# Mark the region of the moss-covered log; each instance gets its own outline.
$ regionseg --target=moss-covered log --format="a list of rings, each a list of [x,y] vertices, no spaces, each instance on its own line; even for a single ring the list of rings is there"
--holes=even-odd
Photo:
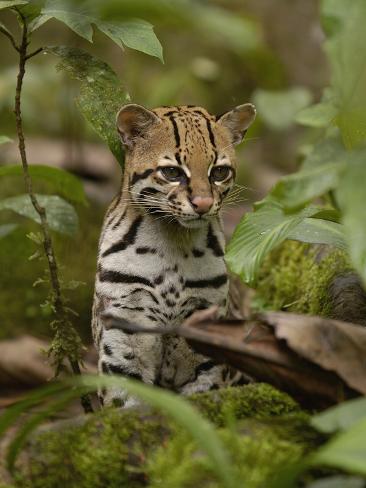
[[[268,310],[280,310],[298,313],[323,316],[344,321],[366,325],[366,294],[357,275],[353,270],[346,253],[327,246],[311,245],[293,241],[287,241],[272,252],[264,261],[258,279],[254,304],[256,308]]]
[[[68,427],[63,423],[54,425],[40,433],[28,448],[16,485],[23,488],[121,488],[125,487],[134,488],[145,486],[179,488],[200,486],[214,488],[220,485],[208,460],[187,433],[157,412],[106,409]],[[216,427],[233,460],[244,485],[249,488],[263,486],[285,464],[297,461],[307,452],[319,443],[319,436],[308,426],[307,416],[290,397],[265,384],[255,384],[197,395],[190,398],[197,407]]]

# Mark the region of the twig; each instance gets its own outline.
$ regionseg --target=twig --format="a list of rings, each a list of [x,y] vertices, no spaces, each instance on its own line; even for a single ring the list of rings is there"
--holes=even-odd
[[[44,48],[42,47],[40,48],[39,48],[33,52],[28,55],[27,55],[25,59],[28,60],[33,57],[35,56],[44,50]]]
[[[26,153],[21,110],[21,97],[26,61],[30,58],[41,52],[42,48],[35,51],[27,56],[28,38],[28,33],[27,24],[25,18],[21,15],[23,21],[22,38],[21,43],[18,50],[19,54],[19,70],[17,78],[15,101],[15,108],[16,126],[19,143],[19,149],[22,163],[25,185],[33,206],[39,216],[40,220],[43,237],[43,244],[48,263],[51,284],[53,292],[53,304],[57,318],[64,326],[69,327],[63,302],[58,274],[58,268],[50,233],[46,213],[46,209],[40,205],[33,191],[32,180],[30,176]],[[85,413],[93,411],[90,399],[88,395],[84,395],[81,400]],[[72,357],[68,357],[73,373],[77,375],[81,374],[80,366],[78,361]]]
[[[15,49],[19,52],[20,52],[20,48],[17,45],[14,38],[11,34],[11,33],[7,31],[7,30],[0,26],[0,32],[2,32],[10,41],[14,48]]]

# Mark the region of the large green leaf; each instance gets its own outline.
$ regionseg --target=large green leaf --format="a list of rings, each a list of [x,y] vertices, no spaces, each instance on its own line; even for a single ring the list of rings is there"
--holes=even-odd
[[[332,433],[341,430],[347,430],[362,419],[366,419],[366,397],[362,397],[344,402],[316,415],[312,417],[311,422],[312,426],[318,430],[325,433]]]
[[[239,275],[246,283],[253,284],[262,262],[264,258],[270,251],[283,242],[300,223],[307,217],[309,217],[316,213],[318,209],[312,207],[308,207],[299,211],[286,215],[280,205],[274,202],[263,203],[255,212],[246,214],[235,230],[231,240],[227,247],[226,257],[226,261],[229,267],[232,272]]]
[[[118,45],[122,48],[125,46],[145,53],[158,58],[163,62],[163,53],[161,45],[153,30],[153,26],[149,23],[141,20],[137,20],[128,22],[114,23],[97,21],[98,28]]]
[[[115,73],[108,64],[82,50],[76,48],[62,47],[47,48],[47,51],[62,59],[57,66],[57,70],[65,70],[71,78],[81,81],[80,94],[77,99],[77,103],[80,110],[84,116],[98,134],[107,144],[119,163],[123,166],[123,154],[120,140],[115,126],[116,115],[121,106],[128,101],[128,96],[126,91],[121,85],[120,81]]]
[[[335,122],[338,111],[336,107],[333,102],[327,101],[329,102],[322,102],[303,109],[296,115],[295,120],[296,122],[307,126],[319,128],[327,127],[328,126]]]
[[[346,240],[344,226],[338,223],[331,221],[318,218],[306,218],[297,225],[288,235],[288,239],[297,240],[303,242],[315,244],[325,244],[333,246],[343,250],[348,250],[348,246]]]
[[[292,208],[304,205],[312,200],[337,187],[342,173],[346,165],[335,162],[322,165],[318,167],[303,170],[282,178],[277,182],[270,194],[275,198],[280,201],[285,208]]]
[[[253,102],[256,106],[259,114],[268,126],[276,130],[284,130],[290,127],[295,122],[295,117],[300,110],[309,105],[312,97],[308,89],[300,87],[294,87],[284,91],[267,91],[260,89],[256,90],[253,96]]]
[[[42,165],[29,165],[29,172],[32,178],[44,180],[52,184],[52,189],[67,199],[76,203],[86,204],[87,202],[83,186],[80,180],[72,174],[64,170],[58,168]],[[5,166],[0,166],[0,176],[22,176],[23,172],[22,167],[18,165],[7,165]]]
[[[354,424],[349,430],[337,435],[315,453],[311,458],[311,464],[316,465],[324,465],[334,467],[355,473],[366,475],[366,418]]]
[[[365,28],[366,14],[366,2],[362,0],[355,0],[347,3],[347,9],[338,2],[328,0],[323,2],[323,13],[329,17],[333,7],[335,18],[340,25],[326,43],[326,48],[331,68],[331,82],[334,101],[338,109],[337,124],[341,130],[346,147],[352,148],[366,141],[366,52],[365,48],[366,42],[366,32]]]
[[[47,220],[51,229],[65,234],[72,235],[76,233],[78,226],[78,219],[74,208],[67,202],[58,196],[36,195],[38,201],[41,206],[45,207],[47,215]],[[4,199],[0,201],[0,210],[11,210],[18,214],[31,219],[40,224],[40,219],[33,207],[29,195],[26,194]]]
[[[73,202],[85,205],[87,204],[86,196],[83,185],[80,179],[71,173],[62,169],[54,167],[42,165],[29,165],[29,172],[32,178],[44,180],[52,184],[52,188],[63,197]],[[18,165],[8,165],[0,167],[0,176],[7,175],[23,175],[22,168]]]
[[[346,151],[342,142],[337,134],[335,135],[333,134],[321,140],[321,141],[315,145],[313,149],[303,162],[301,167],[303,171],[304,170],[316,169],[320,166],[329,164],[334,163],[344,163],[348,158],[347,151]]]
[[[90,42],[93,42],[93,25],[106,35],[122,48],[125,46],[159,58],[163,62],[162,51],[162,47],[153,30],[153,26],[147,22],[138,19],[133,21],[114,23],[105,22],[93,15],[89,5],[87,10],[78,8],[68,2],[63,2],[59,0],[47,0],[46,4],[37,17],[30,25],[30,30],[34,31],[49,20],[54,18],[62,22],[77,34]]]
[[[24,5],[28,3],[28,1],[24,0],[0,0],[0,10],[11,7],[15,7],[20,5]]]
[[[366,149],[352,151],[349,156],[349,163],[346,171],[344,172],[341,183],[337,189],[336,193],[336,197],[343,215],[343,222],[346,232],[346,237],[349,247],[350,256],[354,266],[360,275],[366,287],[366,183]]]

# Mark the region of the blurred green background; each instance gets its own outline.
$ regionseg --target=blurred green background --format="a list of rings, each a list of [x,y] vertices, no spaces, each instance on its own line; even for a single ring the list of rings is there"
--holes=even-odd
[[[249,187],[244,193],[240,210],[232,210],[226,223],[229,232],[250,201],[260,199],[282,173],[294,170],[314,137],[311,130],[305,131],[294,124],[294,117],[298,110],[319,99],[323,88],[328,83],[328,69],[322,49],[323,35],[319,19],[319,5],[317,0],[102,0],[90,0],[82,5],[102,18],[115,21],[138,17],[152,23],[164,50],[164,65],[157,59],[131,49],[122,51],[101,33],[95,32],[94,45],[83,40],[55,20],[51,20],[33,34],[31,50],[41,46],[67,45],[80,47],[108,62],[117,73],[133,101],[152,107],[161,105],[192,104],[202,105],[213,113],[221,113],[241,103],[252,101],[257,105],[258,117],[246,140],[238,149],[240,164],[239,183]],[[41,54],[28,63],[23,96],[23,115],[30,163],[62,167],[78,175],[84,183],[89,205],[77,207],[81,227],[76,239],[54,234],[57,252],[64,279],[81,281],[86,284],[68,293],[69,305],[79,313],[75,323],[86,342],[91,340],[89,327],[98,237],[104,212],[120,183],[120,170],[112,155],[80,115],[73,101],[79,90],[77,83],[70,81],[64,73],[55,71],[55,58]],[[0,214],[0,223],[12,221],[20,224],[13,232],[0,239],[0,339],[24,332],[44,337],[49,336],[50,310],[40,305],[47,293],[45,285],[31,286],[43,274],[44,262],[27,260],[35,251],[35,244],[25,237],[28,232],[37,230],[37,225],[3,210]],[[0,34],[0,134],[16,140],[13,108],[17,66],[16,54],[8,40]],[[25,193],[21,177],[9,176],[0,178],[0,198]],[[0,164],[19,163],[16,142],[0,145]],[[16,20],[12,13],[3,11],[0,20],[17,33]],[[35,182],[36,191],[52,193],[52,186]]]

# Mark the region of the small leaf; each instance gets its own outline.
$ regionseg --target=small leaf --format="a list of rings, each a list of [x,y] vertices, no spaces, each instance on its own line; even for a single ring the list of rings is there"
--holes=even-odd
[[[28,4],[28,1],[24,0],[1,0],[0,3],[0,10],[7,8]]]
[[[305,108],[298,113],[295,118],[295,121],[300,124],[311,127],[320,128],[327,127],[333,123],[335,123],[338,112],[337,107],[333,103],[329,102],[322,102]]]
[[[149,55],[156,57],[164,63],[162,47],[153,30],[153,26],[147,22],[140,20],[117,23],[101,22],[99,21],[95,22],[96,26],[105,34],[123,49],[124,46],[137,50]]]
[[[18,226],[17,224],[4,224],[0,225],[0,238],[2,238],[6,236],[15,230]]]
[[[321,432],[326,433],[332,433],[341,430],[343,431],[348,429],[358,422],[366,417],[366,397],[362,397],[344,402],[316,415],[311,418],[311,425]]]
[[[57,69],[66,71],[72,79],[78,79],[81,83],[80,94],[77,100],[78,107],[84,116],[98,134],[107,144],[121,166],[123,166],[123,154],[120,140],[117,132],[115,123],[116,115],[121,106],[128,101],[128,96],[125,90],[121,85],[120,81],[115,73],[109,65],[80,49],[64,47],[47,48],[48,52],[61,58],[61,62],[57,65]]]
[[[312,98],[308,89],[301,87],[294,87],[284,91],[267,91],[259,89],[254,92],[253,98],[253,102],[256,106],[261,117],[268,126],[275,130],[284,130],[289,128],[295,121],[295,117],[299,111],[310,104]]]
[[[249,284],[253,284],[262,262],[265,256],[273,249],[285,240],[304,219],[311,216],[319,210],[312,207],[308,207],[299,211],[289,214],[285,214],[279,204],[274,202],[262,202],[256,211],[246,214],[236,228],[231,240],[228,245],[225,259],[231,271],[241,277],[243,281]]]
[[[12,139],[8,138],[10,137],[4,136],[0,136],[0,145],[3,144],[11,142],[13,142]],[[0,25],[2,25],[1,22]]]
[[[78,203],[86,205],[87,203],[83,186],[80,180],[72,174],[62,169],[43,165],[29,165],[29,172],[32,178],[44,180],[52,184],[53,189],[69,200]],[[23,168],[19,165],[6,165],[0,167],[0,176],[10,176],[14,175],[19,176],[23,176]]]
[[[366,475],[366,424],[366,419],[364,418],[360,421],[355,423],[351,428],[344,432],[337,435],[317,451],[311,458],[311,465],[330,466],[357,474]]]
[[[36,195],[39,204],[46,209],[48,223],[51,229],[65,234],[72,235],[76,233],[78,225],[78,219],[74,208],[68,203],[59,197],[58,196]],[[7,198],[0,201],[0,210],[11,210],[23,216],[31,219],[40,224],[40,219],[31,202],[28,194]]]

